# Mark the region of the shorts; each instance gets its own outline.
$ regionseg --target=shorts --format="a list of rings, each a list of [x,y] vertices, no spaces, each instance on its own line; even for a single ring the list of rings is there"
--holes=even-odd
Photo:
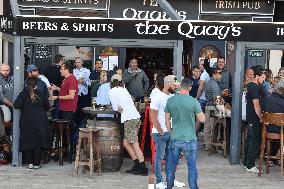
[[[134,119],[125,121],[124,124],[124,139],[125,139],[130,143],[138,142],[138,134],[141,123],[140,119],[138,118],[139,119]]]

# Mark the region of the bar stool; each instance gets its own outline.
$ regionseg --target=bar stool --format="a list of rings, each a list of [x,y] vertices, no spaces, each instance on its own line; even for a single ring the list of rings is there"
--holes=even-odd
[[[100,130],[92,128],[80,128],[79,131],[79,135],[76,153],[75,168],[75,174],[78,175],[78,170],[80,165],[84,166],[88,166],[90,170],[90,176],[92,176],[94,170],[94,166],[96,165],[98,170],[98,175],[101,175],[101,166],[102,168],[101,161],[101,154],[99,144],[99,132]],[[88,141],[88,145],[84,145],[83,146],[83,154],[82,154],[85,158],[81,157],[81,149],[82,141],[85,137]],[[96,160],[94,160],[94,154],[93,150],[95,144],[95,152]],[[88,151],[87,146],[89,147],[89,153],[88,155]],[[89,155],[89,158],[87,156]]]
[[[63,136],[65,130],[66,136],[66,142],[68,154],[69,163],[72,163],[72,160],[70,146],[70,134],[71,130],[70,125],[69,127],[70,121],[68,120],[58,119],[54,119],[53,121],[52,119],[52,124],[55,131],[57,135],[56,140],[57,140],[56,151],[59,155],[59,165],[63,165],[63,145],[64,138]]]
[[[211,117],[213,119],[212,138],[210,147],[209,151],[209,155],[211,155],[213,152],[213,147],[221,147],[223,151],[223,155],[225,159],[227,156],[227,138],[226,134],[227,130],[226,119],[224,118],[219,118],[215,116],[214,115],[213,117],[211,113]],[[221,140],[221,131],[223,127],[223,140]]]

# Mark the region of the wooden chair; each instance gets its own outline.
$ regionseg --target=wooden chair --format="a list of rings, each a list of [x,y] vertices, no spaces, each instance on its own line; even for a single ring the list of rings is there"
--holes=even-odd
[[[261,149],[259,165],[259,171],[258,176],[261,177],[262,171],[262,166],[264,155],[264,149],[266,144],[267,154],[266,171],[267,174],[269,174],[269,161],[271,158],[278,159],[277,157],[270,157],[270,142],[273,141],[280,141],[280,152],[281,170],[281,174],[284,175],[283,164],[283,144],[284,140],[283,135],[284,117],[284,113],[271,113],[263,112],[262,115],[262,138]],[[276,133],[268,133],[267,131],[267,127],[269,124],[281,127],[281,129],[280,134]],[[266,143],[266,141],[267,142],[267,146]]]
[[[208,155],[211,155],[215,146],[218,149],[219,146],[223,151],[223,155],[225,159],[227,156],[227,127],[226,118],[219,118],[215,116],[214,111],[213,109],[210,113],[211,120],[213,121],[212,136],[212,138],[210,145],[211,143]],[[223,129],[223,137],[222,139],[221,135]]]
[[[58,154],[59,160],[59,165],[63,165],[63,161],[64,157],[63,156],[63,152],[66,151],[68,152],[68,157],[70,165],[72,163],[71,150],[70,137],[71,133],[70,122],[69,120],[61,119],[53,119],[52,122],[52,128],[53,128],[56,135],[56,146],[54,150],[57,157]],[[66,150],[63,145],[64,143],[64,139],[66,143]],[[64,134],[65,132],[66,137],[65,139]]]
[[[96,165],[98,170],[98,175],[101,175],[102,162],[101,161],[101,155],[99,143],[99,131],[101,131],[97,129],[81,128],[79,130],[79,137],[77,147],[75,165],[75,174],[78,175],[78,170],[80,165],[84,166],[88,166],[90,170],[90,176],[92,176],[94,170],[94,166]],[[86,137],[88,141],[87,141],[89,145],[85,145],[83,145],[83,153],[84,159],[81,155],[81,150],[82,140]],[[95,153],[93,151],[93,150],[95,146]],[[96,158],[94,161],[94,153]],[[85,149],[87,148],[87,146],[89,147],[89,149]]]

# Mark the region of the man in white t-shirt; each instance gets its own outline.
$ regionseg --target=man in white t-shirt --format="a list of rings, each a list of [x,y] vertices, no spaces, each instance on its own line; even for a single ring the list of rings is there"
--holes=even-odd
[[[109,91],[109,98],[112,105],[113,110],[117,111],[121,113],[121,123],[124,123],[124,134],[123,145],[134,162],[135,164],[132,169],[126,172],[132,173],[136,175],[148,175],[148,170],[145,164],[144,157],[142,152],[139,146],[138,139],[138,133],[141,123],[140,119],[140,115],[135,106],[130,94],[124,86],[121,75],[115,73],[111,78],[111,83],[110,85],[111,89]]]
[[[166,127],[165,120],[165,112],[164,112],[167,101],[170,97],[172,97],[175,92],[174,88],[177,83],[172,76],[166,76],[166,78],[164,74],[157,74],[157,84],[158,88],[162,88],[162,91],[155,92],[155,96],[152,97],[150,107],[150,116],[153,123],[152,135],[155,143],[155,152],[154,169],[156,180],[156,189],[166,189],[167,187],[163,180],[161,169],[161,160],[163,160],[165,155],[167,156],[166,152],[166,146],[170,139],[170,135]],[[186,186],[184,184],[175,180],[175,186],[180,187]]]
[[[200,77],[199,86],[196,97],[196,100],[197,98],[199,102],[203,113],[205,112],[206,100],[205,93],[204,91],[205,85],[210,79],[210,77],[208,73],[204,67],[204,59],[201,59],[199,62],[199,67],[202,73]],[[197,119],[196,124],[196,133],[198,133],[201,124]]]

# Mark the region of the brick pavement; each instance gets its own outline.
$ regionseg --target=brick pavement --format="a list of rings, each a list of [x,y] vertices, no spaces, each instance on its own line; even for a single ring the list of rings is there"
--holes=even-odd
[[[91,179],[88,175],[79,174],[78,176],[74,176],[74,164],[71,165],[66,162],[62,167],[53,162],[43,166],[40,170],[30,170],[24,167],[0,166],[0,189],[81,189],[87,188],[104,189],[143,189],[147,188],[148,177],[138,176],[127,174],[126,175],[125,170],[130,168],[132,163],[129,159],[125,159],[121,171],[112,173],[105,173],[101,176],[97,176],[95,173]],[[284,189],[284,177],[280,176],[280,167],[275,167],[271,169],[271,174],[267,175],[265,173],[262,178],[258,178],[256,174],[246,173],[240,165],[230,165],[227,159],[218,154],[208,156],[206,152],[200,151],[198,159],[199,181],[200,189],[271,189]],[[182,160],[177,171],[177,179],[183,182],[187,183],[187,168],[184,160]]]

